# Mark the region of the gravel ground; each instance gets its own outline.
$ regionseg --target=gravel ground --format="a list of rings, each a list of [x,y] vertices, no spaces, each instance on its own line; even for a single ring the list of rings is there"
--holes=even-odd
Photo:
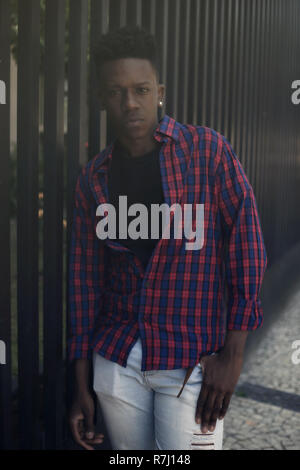
[[[300,364],[292,364],[292,353],[296,351],[292,347],[293,342],[300,339],[300,289],[292,295],[282,313],[274,322],[257,348],[245,363],[234,395],[224,421],[224,433],[223,450],[300,450]]]

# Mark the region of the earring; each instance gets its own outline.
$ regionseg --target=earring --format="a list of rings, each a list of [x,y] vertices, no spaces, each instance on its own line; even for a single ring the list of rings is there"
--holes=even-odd
[[[164,101],[160,100],[159,104],[162,108],[163,104],[163,102]]]

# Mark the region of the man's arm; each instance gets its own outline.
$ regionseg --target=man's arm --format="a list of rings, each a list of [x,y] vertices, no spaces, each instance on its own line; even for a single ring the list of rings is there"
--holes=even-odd
[[[222,225],[225,239],[228,243],[228,248],[225,260],[225,271],[228,290],[227,321],[227,334],[224,345],[220,353],[202,358],[201,363],[203,370],[203,381],[196,408],[196,422],[201,423],[201,432],[214,431],[216,420],[224,418],[241,371],[243,362],[243,356],[248,332],[257,328],[262,324],[263,317],[259,298],[259,294],[267,262],[267,258],[254,195],[252,188],[241,165],[228,142],[224,139],[221,159],[217,173],[217,188]]]
[[[69,362],[74,361],[74,368],[75,384],[74,395],[69,418],[72,434],[76,442],[87,449],[92,450],[91,444],[102,443],[102,435],[95,435],[94,428],[94,402],[89,389],[89,379],[90,361],[92,353],[90,346],[90,339],[93,332],[96,316],[101,312],[101,298],[104,288],[105,253],[103,244],[96,236],[90,205],[91,201],[91,195],[88,187],[86,170],[83,169],[78,178],[75,193],[75,201],[70,248],[69,275],[69,325],[68,356]]]
[[[90,346],[90,339],[93,332],[95,321],[102,308],[102,295],[104,290],[105,280],[105,254],[104,243],[96,237],[95,224],[92,217],[93,213],[91,208],[92,198],[91,192],[88,186],[87,170],[83,168],[77,180],[75,192],[75,201],[71,234],[70,246],[69,269],[69,277],[68,281],[69,289],[69,324],[68,357],[70,362],[76,359],[91,359],[92,353]]]
[[[262,325],[263,317],[259,295],[267,263],[267,256],[255,198],[252,188],[243,169],[232,148],[224,137],[223,151],[217,174],[217,186],[221,219],[225,239],[228,245],[224,262],[225,266],[225,273],[228,290],[227,321],[227,329],[247,331],[255,330]]]

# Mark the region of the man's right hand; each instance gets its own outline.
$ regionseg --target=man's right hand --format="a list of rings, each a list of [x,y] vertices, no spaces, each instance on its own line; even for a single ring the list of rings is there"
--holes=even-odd
[[[92,446],[103,442],[103,434],[95,434],[94,420],[95,408],[93,399],[90,393],[88,391],[78,394],[74,400],[70,411],[69,420],[71,430],[74,441],[87,450],[96,450]]]

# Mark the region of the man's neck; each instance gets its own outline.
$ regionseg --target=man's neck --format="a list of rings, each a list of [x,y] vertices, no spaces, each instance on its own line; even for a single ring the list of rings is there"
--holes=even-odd
[[[126,151],[128,155],[129,156],[133,158],[139,157],[156,149],[158,145],[158,143],[154,138],[152,134],[148,139],[143,138],[143,139],[128,140],[123,138],[118,138],[118,140],[121,145]]]

